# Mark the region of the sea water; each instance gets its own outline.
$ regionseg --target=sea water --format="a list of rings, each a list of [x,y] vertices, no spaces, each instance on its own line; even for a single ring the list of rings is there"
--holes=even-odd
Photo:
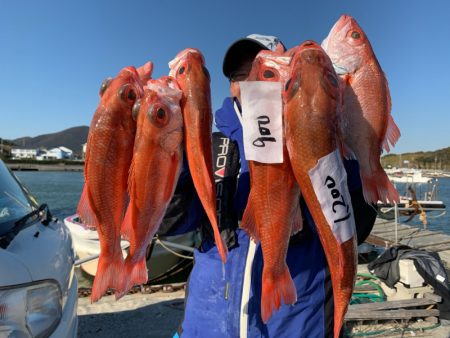
[[[58,218],[62,221],[66,217],[72,215],[76,212],[77,205],[83,189],[84,177],[82,172],[69,172],[23,171],[15,171],[14,173],[36,199],[39,204],[47,204],[53,216]]]
[[[75,213],[76,209],[83,187],[84,177],[82,172],[58,172],[18,171],[14,173],[19,179],[30,191],[40,204],[44,203],[48,204],[53,215],[62,220],[66,217]],[[427,212],[428,227],[430,230],[441,231],[450,235],[450,178],[440,178],[437,185],[438,189],[437,194],[437,199],[442,200],[446,206],[448,210],[445,214],[439,217],[440,212]],[[424,198],[424,193],[428,188],[426,184],[422,184],[415,187],[417,194],[419,200]],[[408,224],[423,228],[423,224],[417,215]],[[406,184],[397,184],[397,188],[401,194],[404,194],[407,188]],[[404,216],[400,218],[400,222],[404,222],[408,218]]]

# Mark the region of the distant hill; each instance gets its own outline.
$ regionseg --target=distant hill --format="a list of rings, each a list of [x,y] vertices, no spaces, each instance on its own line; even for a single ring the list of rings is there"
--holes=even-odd
[[[409,167],[413,168],[426,169],[450,170],[450,147],[445,148],[434,151],[408,153],[398,154],[390,154],[386,155],[381,158],[381,162],[384,167],[390,166],[395,167],[407,167],[408,163],[405,164],[404,161],[409,161]]]
[[[3,159],[9,157],[11,148],[14,144],[9,140],[3,139],[0,137],[0,158]]]
[[[88,134],[89,128],[88,126],[79,126],[64,130],[59,132],[32,137],[24,137],[18,138],[12,141],[15,145],[19,147],[32,148],[46,148],[48,149],[56,147],[63,146],[68,148],[72,150],[76,155],[81,155],[82,151],[82,144],[86,143]]]

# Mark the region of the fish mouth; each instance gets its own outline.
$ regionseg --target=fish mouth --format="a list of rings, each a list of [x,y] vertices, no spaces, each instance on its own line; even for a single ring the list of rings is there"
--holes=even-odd
[[[176,77],[176,73],[178,70],[180,65],[184,62],[190,59],[194,58],[199,59],[201,64],[204,65],[205,63],[204,57],[201,52],[197,49],[193,48],[187,48],[177,54],[175,58],[168,63],[170,69],[169,74],[169,76]]]
[[[300,59],[304,62],[308,63],[309,64],[317,64],[324,65],[327,63],[326,60],[326,55],[320,47],[317,44],[311,48],[309,48],[305,49],[300,52]]]
[[[301,48],[310,49],[316,49],[320,50],[322,49],[320,45],[314,41],[312,40],[307,40],[300,45]]]
[[[349,15],[345,14],[344,13],[336,23],[332,30],[337,29],[335,30],[339,31],[345,27],[351,20],[353,18]]]

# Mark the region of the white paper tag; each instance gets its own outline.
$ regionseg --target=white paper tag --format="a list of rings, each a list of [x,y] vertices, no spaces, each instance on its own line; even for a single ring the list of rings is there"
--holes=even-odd
[[[319,159],[317,165],[308,172],[317,197],[320,203],[323,213],[331,228],[336,239],[341,244],[352,238],[355,233],[355,227],[354,216],[352,208],[351,199],[348,190],[346,172],[340,154],[337,150]]]
[[[277,82],[254,81],[239,82],[240,87],[242,110],[242,121],[244,145],[244,150],[246,159],[256,161],[263,163],[283,163],[282,105],[281,88],[281,83]]]

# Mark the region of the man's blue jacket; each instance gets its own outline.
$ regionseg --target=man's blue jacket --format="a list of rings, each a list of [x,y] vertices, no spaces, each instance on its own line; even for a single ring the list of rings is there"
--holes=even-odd
[[[216,247],[212,241],[205,241],[200,249],[194,252],[194,266],[189,279],[186,295],[184,319],[176,336],[189,337],[328,337],[333,331],[333,300],[330,276],[322,247],[311,216],[303,202],[302,211],[305,219],[303,231],[295,238],[291,238],[286,260],[297,290],[297,302],[293,305],[282,305],[279,311],[274,313],[266,325],[262,322],[260,312],[261,281],[263,265],[262,251],[259,245],[251,244],[249,238],[245,232],[239,229],[235,229],[236,239],[234,245],[230,248],[226,264],[222,264]],[[222,134],[238,145],[240,160],[240,170],[233,205],[234,212],[240,217],[245,209],[250,188],[248,165],[244,155],[242,128],[236,113],[232,99],[227,98],[215,115],[215,124]],[[345,161],[349,191],[358,191],[361,187],[357,161]],[[192,204],[198,206],[198,201]],[[191,221],[193,211],[191,207]]]

